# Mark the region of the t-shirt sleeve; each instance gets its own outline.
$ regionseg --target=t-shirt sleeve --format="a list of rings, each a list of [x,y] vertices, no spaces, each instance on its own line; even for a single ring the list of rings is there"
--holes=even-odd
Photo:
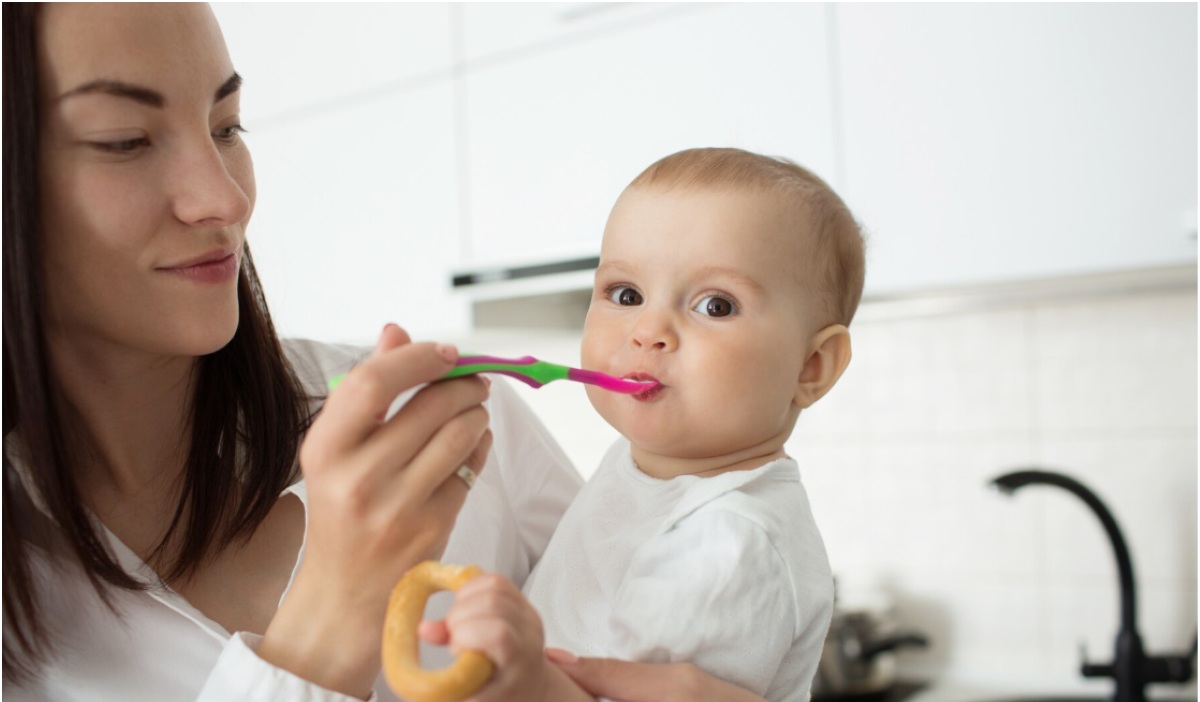
[[[649,662],[689,662],[714,675],[761,695],[767,691],[792,643],[796,631],[797,607],[789,570],[767,534],[759,525],[735,513],[715,511],[695,514],[640,547],[616,595],[611,620],[616,657]]]
[[[328,690],[285,670],[275,667],[258,657],[255,650],[262,636],[238,632],[231,638],[223,650],[195,702],[274,702],[278,700],[288,700],[292,702],[363,702],[359,698]],[[377,702],[379,696],[373,693],[368,702]]]

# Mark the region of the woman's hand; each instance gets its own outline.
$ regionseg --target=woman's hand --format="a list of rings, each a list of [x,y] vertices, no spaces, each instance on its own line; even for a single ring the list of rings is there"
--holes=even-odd
[[[452,368],[458,353],[453,347],[413,343],[398,326],[387,325],[373,354],[349,373],[327,400],[301,447],[299,458],[308,489],[308,522],[304,559],[288,594],[268,628],[257,652],[263,659],[329,689],[367,697],[378,674],[381,635],[389,592],[405,571],[422,560],[440,557],[468,488],[453,472],[464,464],[478,473],[483,467],[491,442],[487,413],[481,404],[487,397],[487,383],[476,377],[436,383],[420,390],[394,417],[384,420],[391,403],[404,391],[438,379]]]
[[[607,658],[583,658],[559,649],[547,649],[547,658],[552,661],[579,686],[593,695],[630,702],[765,702],[764,698],[737,686],[715,677],[692,665],[684,663],[639,663]]]
[[[480,651],[494,663],[495,671],[488,683],[467,702],[501,702],[512,700],[527,702],[572,702],[576,700],[594,702],[593,698],[582,690],[546,659],[544,651],[544,631],[539,615],[516,586],[508,579],[496,573],[487,573],[469,581],[455,592],[453,605],[443,622],[422,622],[418,631],[423,639],[436,645],[448,645],[455,654],[467,650]]]

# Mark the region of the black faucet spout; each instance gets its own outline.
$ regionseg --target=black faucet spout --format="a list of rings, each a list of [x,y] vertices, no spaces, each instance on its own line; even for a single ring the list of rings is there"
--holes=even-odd
[[[1111,512],[1093,491],[1074,479],[1062,474],[1038,470],[1021,470],[995,478],[991,483],[1006,493],[1011,494],[1021,487],[1032,484],[1052,485],[1067,490],[1083,501],[1095,514],[1100,521],[1110,541],[1116,561],[1120,586],[1120,627],[1122,631],[1133,631],[1136,627],[1136,594],[1132,561],[1122,533]]]
[[[1114,659],[1111,664],[1093,664],[1083,661],[1081,672],[1086,677],[1111,677],[1115,681],[1115,702],[1145,702],[1145,684],[1153,682],[1186,682],[1194,673],[1195,643],[1189,656],[1146,657],[1136,625],[1136,592],[1132,562],[1126,543],[1113,515],[1095,493],[1074,479],[1061,474],[1039,470],[1020,470],[1003,475],[993,480],[991,484],[1009,495],[1027,485],[1036,484],[1051,485],[1067,490],[1083,501],[1093,511],[1104,527],[1114,552],[1120,583],[1120,627],[1116,639]]]

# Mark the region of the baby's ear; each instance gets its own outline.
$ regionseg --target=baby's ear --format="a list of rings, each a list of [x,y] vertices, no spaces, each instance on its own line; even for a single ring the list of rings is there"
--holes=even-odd
[[[841,376],[851,359],[851,346],[849,330],[845,325],[835,324],[824,328],[815,335],[810,344],[808,354],[798,380],[794,403],[802,409],[808,408],[828,392]]]

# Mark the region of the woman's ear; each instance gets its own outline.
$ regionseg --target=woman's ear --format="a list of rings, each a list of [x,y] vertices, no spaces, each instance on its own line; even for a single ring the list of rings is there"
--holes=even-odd
[[[802,409],[808,408],[828,392],[841,376],[851,359],[851,344],[849,330],[845,325],[835,324],[824,328],[813,337],[808,354],[798,380],[794,403]]]

